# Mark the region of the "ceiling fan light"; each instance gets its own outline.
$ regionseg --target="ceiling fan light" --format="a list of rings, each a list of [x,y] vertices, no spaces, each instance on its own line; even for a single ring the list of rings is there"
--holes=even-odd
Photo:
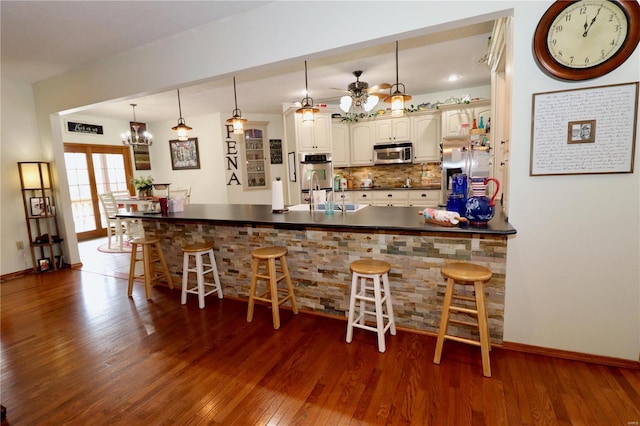
[[[340,108],[344,113],[349,112],[349,108],[350,109],[352,104],[352,100],[351,96],[345,95],[340,98]]]
[[[364,107],[365,111],[368,112],[372,110],[378,103],[379,102],[379,98],[377,96],[373,95],[369,95],[366,100]]]

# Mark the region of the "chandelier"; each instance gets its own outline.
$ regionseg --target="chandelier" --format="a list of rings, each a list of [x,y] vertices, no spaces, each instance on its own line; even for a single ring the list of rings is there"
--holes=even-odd
[[[123,145],[128,146],[149,146],[153,143],[151,134],[145,130],[140,136],[139,130],[145,123],[138,123],[136,119],[135,110],[136,104],[130,104],[133,109],[133,113],[134,121],[130,123],[130,125],[134,132],[132,136],[131,131],[126,131],[121,134],[121,138]]]
[[[372,110],[377,104],[379,100],[378,96],[368,94],[366,90],[368,89],[368,83],[359,81],[359,77],[362,75],[363,71],[358,70],[353,72],[354,76],[356,77],[356,81],[349,84],[348,89],[351,94],[340,97],[340,109],[349,115],[362,116]]]

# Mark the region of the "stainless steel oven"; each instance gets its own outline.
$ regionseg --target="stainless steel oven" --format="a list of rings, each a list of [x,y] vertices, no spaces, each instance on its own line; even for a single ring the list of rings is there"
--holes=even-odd
[[[299,154],[300,170],[300,182],[302,192],[309,192],[309,180],[314,170],[318,179],[317,186],[318,189],[333,190],[333,170],[332,166],[331,153],[309,153],[301,152]]]
[[[374,145],[373,151],[374,157],[374,164],[393,164],[412,163],[413,155],[413,147],[411,142],[400,142],[402,143],[384,144]]]

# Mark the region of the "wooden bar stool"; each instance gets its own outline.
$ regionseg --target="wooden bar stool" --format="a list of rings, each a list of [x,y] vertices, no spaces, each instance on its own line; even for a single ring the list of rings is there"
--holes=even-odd
[[[488,322],[488,318],[485,301],[484,284],[491,279],[492,273],[489,269],[478,265],[466,263],[450,263],[444,265],[441,269],[442,276],[447,278],[447,282],[434,359],[435,365],[440,363],[444,340],[448,339],[481,347],[483,373],[485,377],[491,377],[491,371],[489,354],[490,348],[490,336]],[[479,341],[447,334],[448,323],[454,323],[478,328],[479,334]],[[466,285],[473,285],[475,297],[466,296],[455,293],[455,283]],[[476,323],[450,318],[450,312],[458,312],[474,315],[478,318]],[[475,303],[476,309],[451,304],[453,299],[461,300]]]
[[[285,256],[288,252],[287,247],[275,246],[269,247],[259,248],[252,251],[253,264],[252,265],[252,277],[250,287],[250,293],[247,317],[247,321],[251,322],[253,318],[254,308],[254,304],[255,300],[271,303],[274,329],[280,329],[279,305],[290,299],[290,301],[294,314],[298,313],[295,297]],[[263,294],[256,295],[256,289],[258,280],[266,280],[266,290]],[[278,282],[283,280],[286,282],[286,288],[282,289],[278,288]],[[285,297],[279,298],[278,292],[286,292]],[[260,273],[260,265],[264,265],[265,269],[264,273]],[[276,269],[276,259],[280,264],[280,269]],[[276,275],[279,271],[280,276]]]
[[[203,243],[183,247],[183,272],[182,283],[181,304],[186,304],[187,293],[198,294],[199,308],[202,309],[205,307],[204,297],[217,291],[219,300],[223,298],[222,290],[219,279],[213,248],[213,243]],[[190,272],[196,273],[197,284],[193,287],[188,289],[188,278]],[[213,277],[213,282],[205,282],[205,275],[211,273]],[[195,261],[195,266],[191,268],[189,267],[191,255]],[[205,263],[204,256],[208,256],[209,262]]]
[[[151,287],[155,281],[162,279],[166,280],[170,288],[174,288],[173,282],[170,276],[160,245],[159,239],[136,238],[129,241],[132,247],[128,286],[128,297],[132,296],[133,285],[134,279],[143,279],[145,284],[145,291],[147,300],[151,299]],[[143,273],[140,275],[135,275],[136,262],[143,262]],[[139,245],[141,248],[141,258],[137,255]],[[158,262],[161,268],[159,271],[154,268]]]
[[[392,335],[396,334],[395,322],[390,292],[388,274],[391,268],[388,262],[377,260],[364,259],[355,261],[350,264],[350,269],[352,273],[352,280],[346,340],[349,344],[352,340],[354,327],[376,332],[378,337],[378,348],[380,352],[385,352],[385,333],[388,329]],[[376,319],[376,326],[374,327],[365,324],[365,314],[374,315]],[[374,311],[366,310],[366,302],[374,303]],[[359,311],[356,318],[356,301],[359,301]],[[372,286],[367,285],[368,279],[372,280]],[[383,311],[383,305],[386,305],[386,315]],[[384,322],[385,318],[387,322],[385,326]]]

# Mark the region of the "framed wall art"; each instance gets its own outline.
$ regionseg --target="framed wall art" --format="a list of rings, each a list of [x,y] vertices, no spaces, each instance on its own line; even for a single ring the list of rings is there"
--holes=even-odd
[[[47,214],[45,213],[52,214],[50,202],[50,197],[30,197],[30,210],[31,216],[41,216]]]
[[[151,170],[150,155],[149,146],[145,145],[133,145],[132,148],[133,152],[135,169],[138,170]],[[138,127],[138,133],[143,134],[146,130],[146,123],[134,122],[130,122],[130,131],[133,136],[135,133],[134,125]]]
[[[173,170],[200,169],[200,163],[198,145],[198,138],[190,138],[186,141],[172,140],[169,141],[170,147],[170,152],[172,167]]]
[[[530,164],[530,176],[592,174],[633,173],[637,122],[638,118],[638,82],[583,88],[533,94]]]
[[[52,269],[52,266],[50,258],[40,258],[42,259],[38,259],[38,269],[40,272],[44,272],[48,271]]]

